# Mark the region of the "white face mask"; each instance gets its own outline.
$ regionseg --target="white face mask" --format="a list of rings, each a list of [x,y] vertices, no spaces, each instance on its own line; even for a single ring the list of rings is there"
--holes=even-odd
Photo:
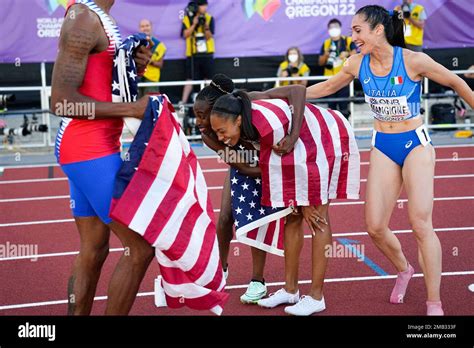
[[[298,54],[289,54],[288,57],[288,59],[290,63],[294,63],[297,62],[299,57]]]
[[[331,37],[336,38],[334,37],[339,37],[341,34],[341,28],[335,27],[328,29],[328,32],[330,36]]]

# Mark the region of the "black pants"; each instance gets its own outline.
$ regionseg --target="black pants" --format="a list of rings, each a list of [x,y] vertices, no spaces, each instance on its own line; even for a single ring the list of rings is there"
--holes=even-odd
[[[186,58],[186,78],[194,80],[212,79],[213,75],[214,59],[212,54],[210,55],[201,56],[195,55],[193,58],[189,57]]]
[[[338,110],[348,119],[350,115],[350,111],[348,109],[349,102],[345,101],[343,102],[339,101],[337,102],[328,102],[328,106],[329,108],[334,110]],[[345,98],[349,97],[350,91],[348,86],[343,88],[335,93],[327,97],[330,98]]]

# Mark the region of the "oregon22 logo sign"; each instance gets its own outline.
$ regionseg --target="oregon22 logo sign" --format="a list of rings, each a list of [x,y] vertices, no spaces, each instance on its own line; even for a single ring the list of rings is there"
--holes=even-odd
[[[59,6],[66,8],[68,0],[44,0],[45,3],[48,11],[49,15],[52,15],[56,10]]]
[[[281,0],[243,0],[243,10],[248,20],[256,13],[260,15],[267,22],[281,6]]]

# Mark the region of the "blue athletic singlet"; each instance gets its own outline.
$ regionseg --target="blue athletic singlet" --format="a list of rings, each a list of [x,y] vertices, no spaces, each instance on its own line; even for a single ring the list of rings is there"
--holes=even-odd
[[[376,119],[386,122],[401,122],[415,117],[420,115],[421,81],[415,82],[407,75],[403,58],[403,48],[394,46],[394,51],[392,68],[389,74],[382,77],[374,75],[370,68],[370,55],[365,55],[362,60],[359,72],[359,79],[362,85],[366,101],[369,105]]]

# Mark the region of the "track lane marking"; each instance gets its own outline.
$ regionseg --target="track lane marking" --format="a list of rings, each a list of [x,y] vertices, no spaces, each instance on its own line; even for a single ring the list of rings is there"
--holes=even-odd
[[[31,303],[13,304],[0,306],[0,310],[6,310],[24,308],[29,308],[62,304],[67,304],[69,300],[56,300],[52,301],[36,302]],[[397,275],[389,275],[385,276],[373,276],[357,277],[333,278],[325,279],[324,283],[353,282],[375,280],[395,279]],[[453,272],[442,272],[442,277],[451,276],[455,276],[474,275],[474,271],[455,271]],[[248,284],[242,284],[240,285],[232,285],[226,286],[226,290],[244,289],[248,287]],[[283,286],[285,282],[272,282],[270,283],[266,283],[267,287]],[[137,297],[143,297],[154,296],[154,292],[137,293]],[[107,296],[96,296],[93,301],[100,301],[107,300]],[[301,285],[307,284],[311,284],[311,280],[302,280],[297,283]],[[415,273],[412,278],[422,278],[423,274],[419,273]]]
[[[0,170],[4,171],[8,169],[23,169],[40,168],[44,168],[58,166],[57,164],[47,164],[43,165],[35,165],[29,166],[31,165],[17,166],[0,166]],[[452,158],[440,158],[436,159],[436,162],[452,162],[469,161],[473,161],[474,157],[464,157],[454,158],[450,157]],[[228,168],[219,168],[217,169],[203,169],[203,173],[210,172],[220,172],[228,170]],[[363,162],[361,162],[361,165],[367,165],[370,163],[366,161]],[[57,178],[50,178],[53,179],[59,179]],[[218,161],[215,162],[219,163]],[[217,156],[216,159],[218,158]]]
[[[18,198],[0,199],[0,203],[22,202],[23,201],[35,201],[45,199],[43,200],[60,199],[66,199],[71,197],[68,195],[60,195],[58,196],[44,196],[32,197]],[[441,175],[433,177],[435,180],[448,179],[457,179],[470,178],[474,178],[474,174],[459,174],[457,175]],[[222,190],[224,186],[208,186],[208,190],[212,191],[215,190]],[[363,183],[367,182],[367,179],[362,179],[359,181]],[[43,180],[49,180],[47,179],[40,179]]]
[[[71,222],[75,219],[61,219],[59,220],[47,220],[33,221],[23,222],[1,223],[0,228],[7,227],[24,226],[40,224],[49,224],[58,223]],[[450,201],[469,200],[473,200],[474,196],[462,196],[458,197],[442,197],[434,198],[433,201]],[[365,204],[365,201],[355,201],[353,202],[335,202],[331,203],[331,206],[344,206],[357,205],[361,205]],[[404,203],[408,202],[408,199],[398,199],[396,203]],[[213,209],[214,213],[219,213],[221,209]]]
[[[21,256],[15,256],[3,258],[0,258],[0,262],[5,261],[9,261],[28,260],[33,259],[54,257],[71,256],[79,254],[79,251],[69,251],[71,252],[66,252],[50,253],[33,255]],[[434,231],[437,232],[458,232],[474,231],[474,226],[472,227],[457,227],[435,228]],[[368,236],[368,232],[346,232],[342,233],[336,233],[331,236],[334,238],[343,237],[364,236]],[[412,229],[405,229],[403,230],[393,230],[392,232],[395,234],[403,234],[412,233]],[[108,250],[111,252],[117,252],[124,251],[124,248],[113,248]],[[304,235],[305,240],[312,238],[312,234],[308,234]],[[242,244],[237,240],[232,238],[231,243],[237,243]]]

